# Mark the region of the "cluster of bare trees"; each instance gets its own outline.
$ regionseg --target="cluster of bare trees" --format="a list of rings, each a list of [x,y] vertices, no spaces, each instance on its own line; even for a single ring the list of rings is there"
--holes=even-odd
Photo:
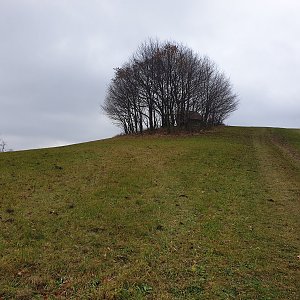
[[[218,70],[215,64],[207,57],[200,57],[190,49],[180,44],[172,42],[161,42],[151,40],[141,45],[131,59],[120,68],[115,69],[115,76],[110,83],[104,103],[102,107],[108,116],[118,125],[122,127],[125,133],[137,133],[147,129],[153,130],[162,127],[169,129],[176,127],[189,129],[191,113],[197,113],[200,127],[206,127],[221,124],[238,106],[237,96],[233,93],[231,84],[228,78]]]

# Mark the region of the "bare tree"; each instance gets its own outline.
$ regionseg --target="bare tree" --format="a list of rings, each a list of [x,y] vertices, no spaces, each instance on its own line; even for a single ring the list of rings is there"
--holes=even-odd
[[[223,73],[219,72],[217,66],[207,57],[200,57],[190,49],[180,44],[173,42],[161,42],[151,40],[141,45],[129,61],[120,68],[115,69],[115,76],[111,82],[102,108],[115,123],[123,128],[125,133],[135,133],[142,132],[144,128],[152,130],[161,127],[169,129],[177,127],[189,128],[189,118],[191,112],[199,114],[199,123],[204,127],[219,125],[236,109],[238,104],[237,97],[232,91],[232,87],[229,80]]]
[[[12,152],[13,150],[14,149],[9,149],[7,148],[7,144],[1,137],[0,139],[0,153],[3,152]]]
[[[6,150],[6,145],[7,145],[4,140],[0,139],[0,152],[5,152]]]

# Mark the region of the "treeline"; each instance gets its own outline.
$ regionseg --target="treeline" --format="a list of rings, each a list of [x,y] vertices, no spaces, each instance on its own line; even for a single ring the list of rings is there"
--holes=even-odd
[[[198,126],[205,127],[222,124],[229,114],[237,109],[237,96],[233,93],[230,81],[216,66],[208,57],[200,57],[190,49],[180,44],[172,42],[161,42],[150,40],[140,46],[131,59],[120,68],[115,68],[115,75],[110,84],[102,107],[106,113],[117,125],[121,126],[126,134],[142,132],[146,129],[153,130],[162,127],[170,130],[175,127],[190,128],[191,115],[196,113]]]

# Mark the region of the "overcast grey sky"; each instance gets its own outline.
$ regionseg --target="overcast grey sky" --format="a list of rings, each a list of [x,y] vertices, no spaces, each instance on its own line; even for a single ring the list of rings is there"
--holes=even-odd
[[[181,42],[200,54],[207,54],[229,76],[240,101],[240,108],[225,122],[230,125],[292,127],[300,128],[300,0],[187,0],[183,1],[171,0],[126,0],[0,0],[0,136],[15,150],[68,144],[110,137],[120,132],[100,111],[100,106],[105,96],[106,89],[114,73],[113,68],[120,66],[126,61],[143,41],[150,37],[162,40],[169,39]]]

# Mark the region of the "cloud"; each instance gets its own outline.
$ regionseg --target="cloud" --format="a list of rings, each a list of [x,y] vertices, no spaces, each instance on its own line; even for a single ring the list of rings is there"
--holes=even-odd
[[[130,1],[112,0],[108,1],[50,0],[41,1],[33,0],[2,0],[0,4],[0,134],[13,149],[32,148],[99,139],[117,134],[119,130],[105,116],[101,115],[100,106],[105,96],[105,92],[113,73],[113,68],[120,66],[131,56],[141,42],[150,37],[175,40],[193,48],[197,53],[209,55],[230,78],[240,98],[240,109],[229,118],[227,123],[235,125],[247,125],[300,127],[300,108],[298,79],[300,75],[300,43],[298,38],[300,34],[300,21],[298,17],[300,2],[291,0],[279,1],[241,1],[235,0],[186,1],[183,5],[182,1]]]

